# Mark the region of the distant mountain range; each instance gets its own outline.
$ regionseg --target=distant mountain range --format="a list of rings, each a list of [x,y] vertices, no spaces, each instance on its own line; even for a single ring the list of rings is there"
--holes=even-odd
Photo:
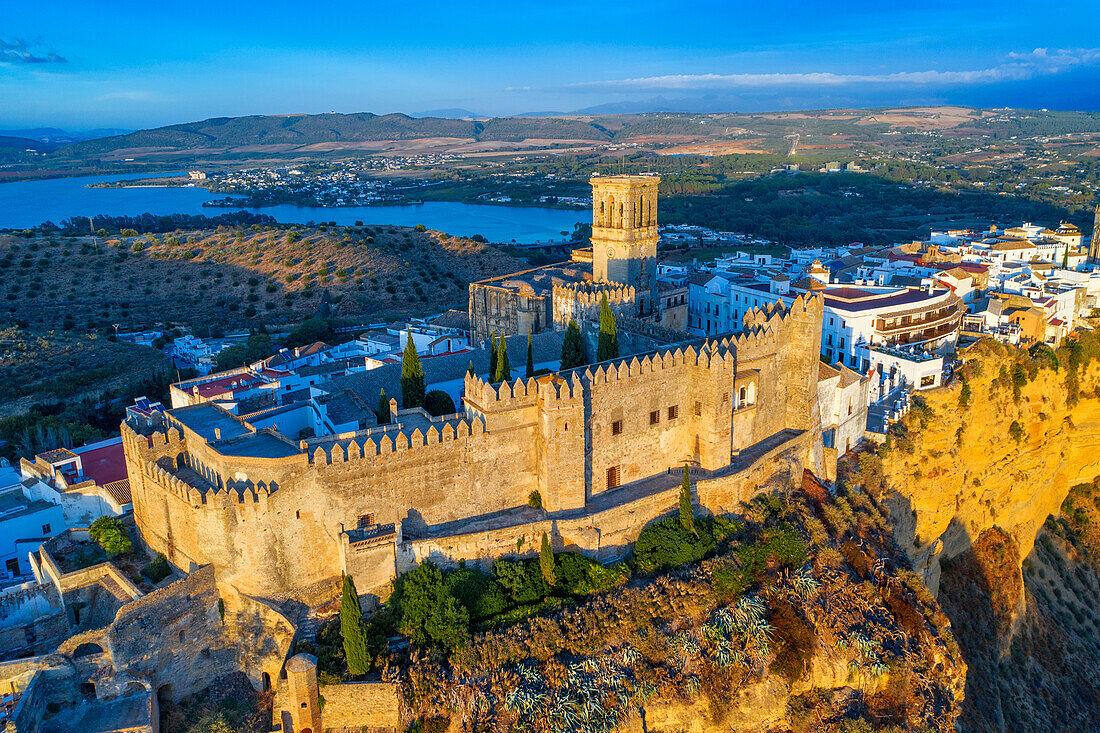
[[[19,138],[25,138],[44,143],[55,145],[69,144],[86,140],[127,134],[132,130],[116,128],[100,128],[76,132],[72,132],[56,128],[29,128],[25,129],[0,129],[0,136]]]
[[[61,157],[91,158],[129,149],[185,150],[192,149],[228,149],[246,146],[292,145],[296,147],[316,144],[435,138],[511,141],[532,139],[608,141],[613,135],[598,124],[571,119],[506,117],[481,120],[448,118],[438,116],[418,118],[403,114],[376,115],[371,113],[333,114],[314,115],[254,116],[230,118],[214,118],[198,122],[174,125],[74,143],[60,148],[57,153]],[[469,112],[465,110],[449,110],[453,112]]]

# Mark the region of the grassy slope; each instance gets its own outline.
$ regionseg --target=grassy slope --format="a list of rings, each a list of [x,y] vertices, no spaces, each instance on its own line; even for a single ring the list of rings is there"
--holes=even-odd
[[[0,321],[26,322],[37,328],[60,328],[65,324],[84,331],[121,322],[123,331],[168,321],[203,329],[215,325],[232,329],[261,324],[276,325],[296,322],[317,312],[322,289],[329,292],[336,318],[355,321],[393,319],[466,307],[468,282],[526,268],[526,263],[486,245],[440,233],[381,226],[371,227],[299,228],[300,241],[287,243],[288,229],[234,231],[195,231],[130,238],[109,238],[97,254],[90,238],[43,237],[32,240],[0,235],[0,264],[21,275],[0,283]],[[249,318],[249,306],[257,312]]]
[[[73,335],[58,331],[32,332],[11,327],[0,329],[0,418],[21,413],[37,402],[63,400],[67,402],[78,401],[86,395],[95,395],[147,377],[153,370],[167,367],[168,361],[161,353],[146,347],[111,341],[95,334]]]

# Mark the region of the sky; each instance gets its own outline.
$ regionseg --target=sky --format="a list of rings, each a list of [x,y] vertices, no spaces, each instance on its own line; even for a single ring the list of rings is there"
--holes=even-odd
[[[334,112],[419,113],[456,107],[485,115],[580,111],[750,111],[935,104],[1100,110],[1100,3],[1096,0],[924,2],[794,0],[702,2],[690,0],[460,2],[427,0],[289,3],[281,0],[177,3],[122,0],[0,0],[0,128],[59,127],[73,132],[102,127],[136,129],[224,116]]]

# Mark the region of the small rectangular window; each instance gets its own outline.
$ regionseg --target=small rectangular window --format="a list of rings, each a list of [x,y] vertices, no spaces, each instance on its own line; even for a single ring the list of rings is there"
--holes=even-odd
[[[702,406],[700,401],[696,401],[694,405],[694,415],[697,417],[701,416],[702,409],[701,411]]]
[[[359,516],[357,525],[360,529],[373,526],[375,523],[374,513],[367,513]]]
[[[674,405],[669,407],[668,408],[667,413],[669,421],[670,420],[676,419],[678,416],[678,405]]]
[[[607,468],[607,488],[610,489],[616,488],[620,486],[620,465],[615,465]]]
[[[724,405],[729,403],[729,394],[728,392],[724,392],[722,398],[722,404]]]
[[[660,411],[658,410],[650,411],[649,420],[650,425],[655,425],[659,423],[660,417]]]
[[[623,428],[623,424],[622,420],[618,420],[613,422],[611,427],[612,431],[612,435],[618,435],[622,433]]]
[[[51,532],[51,524],[47,523],[42,525],[41,529],[43,535],[49,535]]]

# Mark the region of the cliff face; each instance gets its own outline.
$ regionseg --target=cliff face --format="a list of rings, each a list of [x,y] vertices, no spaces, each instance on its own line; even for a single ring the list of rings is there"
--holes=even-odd
[[[1066,383],[1067,368],[1040,368],[1027,375],[1027,354],[983,343],[975,347],[963,370],[971,396],[961,405],[962,383],[926,394],[927,413],[915,408],[909,417],[910,437],[895,439],[882,462],[881,479],[898,540],[934,592],[938,589],[939,557],[954,557],[968,550],[983,531],[999,526],[1018,543],[1021,559],[1031,551],[1036,535],[1048,516],[1057,513],[1071,486],[1100,476],[1100,401],[1093,392],[1100,381],[1100,367],[1082,368],[1078,381],[1078,402],[1072,406]],[[1019,387],[1019,399],[1015,399],[1011,373],[1019,363],[1028,381]],[[874,467],[857,477],[875,484]],[[1014,422],[1022,432],[1015,438]],[[1009,379],[1000,375],[1003,366]]]
[[[451,730],[513,731],[739,731],[840,731],[857,725],[931,731],[952,731],[959,712],[966,671],[946,618],[893,541],[883,509],[859,490],[834,500],[810,476],[787,504],[776,497],[758,497],[745,511],[743,528],[714,558],[653,578],[644,578],[558,613],[478,635],[445,666],[421,659],[402,669],[409,718],[427,720],[449,719]]]
[[[1089,355],[1097,348],[1092,336],[1082,336],[1081,343],[1057,352],[1022,351],[983,342],[969,351],[958,383],[926,395],[878,454],[865,454],[849,465],[848,480],[867,487],[889,507],[894,534],[950,619],[969,669],[959,725],[961,731],[1042,730],[1082,730],[1100,727],[1100,621],[1094,611],[1100,599],[1096,570],[1100,565],[1100,508],[1092,481],[1100,472],[1100,370]]]

